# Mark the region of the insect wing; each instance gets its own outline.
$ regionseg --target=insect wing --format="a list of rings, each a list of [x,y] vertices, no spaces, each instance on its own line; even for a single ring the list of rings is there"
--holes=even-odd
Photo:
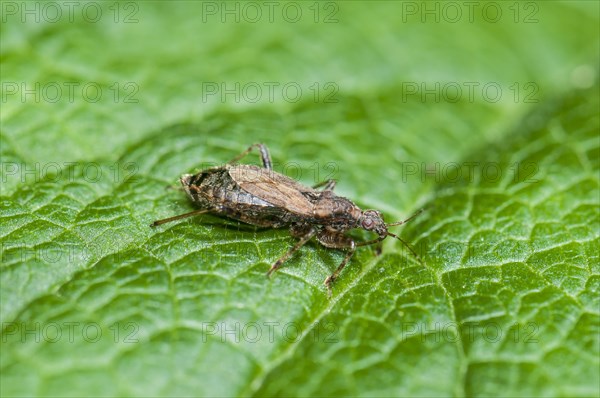
[[[291,212],[299,214],[312,214],[313,204],[301,193],[307,191],[312,191],[313,189],[305,186],[285,176],[270,170],[251,165],[238,165],[230,168],[229,173],[233,180],[245,191],[275,206],[283,208]]]

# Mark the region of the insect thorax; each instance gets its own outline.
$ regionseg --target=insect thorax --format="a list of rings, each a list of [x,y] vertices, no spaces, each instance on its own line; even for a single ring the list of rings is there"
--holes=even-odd
[[[355,228],[362,214],[362,210],[351,201],[343,197],[338,196],[330,191],[325,191],[318,200],[314,203],[314,213],[315,221],[321,224],[330,226],[334,229],[342,231]]]

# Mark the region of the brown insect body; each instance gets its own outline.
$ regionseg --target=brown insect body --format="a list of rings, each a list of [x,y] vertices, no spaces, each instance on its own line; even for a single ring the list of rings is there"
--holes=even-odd
[[[321,191],[303,185],[284,175],[252,165],[227,165],[209,170],[194,175],[186,174],[180,180],[184,189],[192,201],[202,208],[213,208],[215,213],[253,225],[266,227],[279,228],[295,224],[326,225],[338,231],[346,231],[356,227],[363,212],[348,199],[338,196],[329,191]]]
[[[261,227],[279,228],[289,226],[291,234],[301,240],[269,269],[268,275],[279,268],[292,254],[314,236],[325,247],[347,250],[346,256],[337,269],[324,283],[329,287],[352,256],[357,246],[372,244],[391,236],[401,239],[388,231],[380,212],[373,210],[363,211],[351,201],[334,193],[335,181],[330,180],[313,187],[307,187],[288,177],[272,170],[271,161],[267,148],[261,144],[256,144],[225,165],[207,169],[197,174],[185,174],[180,179],[182,186],[190,198],[201,210],[163,220],[156,221],[153,226],[189,216],[210,212]],[[378,238],[371,241],[357,243],[344,233],[353,228],[360,228],[378,233]],[[251,151],[255,147],[259,148],[264,167],[232,164]],[[406,221],[388,225],[400,225]],[[316,188],[324,186],[322,190]]]

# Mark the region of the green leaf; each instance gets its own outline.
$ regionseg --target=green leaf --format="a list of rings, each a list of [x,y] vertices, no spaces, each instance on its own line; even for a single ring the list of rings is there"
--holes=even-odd
[[[220,11],[225,3],[198,2],[101,3],[98,22],[80,13],[51,22],[40,4],[40,24],[11,2],[3,4],[1,145],[2,189],[0,198],[1,320],[0,390],[3,396],[163,396],[483,396],[600,396],[599,168],[598,5],[591,2],[496,3],[505,16],[496,24],[477,14],[450,23],[447,5],[438,2],[440,22],[419,14],[421,2],[296,3],[305,16],[295,24],[279,14],[256,23],[246,20],[251,9],[239,8],[240,23]],[[388,239],[381,248],[360,248],[337,281],[330,299],[322,283],[344,257],[342,252],[309,243],[269,280],[264,272],[295,243],[286,230],[259,229],[208,214],[150,229],[150,222],[195,209],[181,191],[169,189],[181,174],[228,161],[252,143],[262,141],[270,146],[276,170],[310,185],[331,177],[339,180],[335,191],[365,208],[379,208],[389,222],[404,219],[423,206],[427,211],[397,231],[420,255],[416,260],[400,242]],[[277,89],[271,101],[264,82],[301,88],[303,94],[293,103]],[[65,90],[56,102],[51,101],[53,82],[78,84],[72,102]],[[98,102],[78,89],[86,85],[104,92]],[[237,93],[208,95],[214,85]],[[251,101],[250,88],[264,89],[257,101]],[[497,102],[483,87],[502,90]],[[22,96],[21,83],[39,93]],[[259,163],[252,153],[242,162]],[[450,89],[463,89],[456,101]],[[466,88],[478,87],[471,99]],[[328,15],[339,22],[324,23]],[[357,230],[356,239],[369,238]]]

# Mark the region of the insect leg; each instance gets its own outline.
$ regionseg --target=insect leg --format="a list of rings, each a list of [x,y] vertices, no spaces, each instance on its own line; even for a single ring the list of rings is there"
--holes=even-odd
[[[191,212],[171,217],[164,219],[154,221],[150,226],[153,227],[166,223],[184,218],[191,217],[193,216],[203,214],[212,211],[212,209],[199,209],[201,210],[196,210]]]
[[[240,160],[253,150],[254,147],[258,148],[259,150],[263,167],[269,170],[272,170],[272,163],[270,155],[268,149],[265,144],[260,143],[252,145],[246,150],[232,160],[227,163],[232,164]]]
[[[276,261],[271,267],[267,273],[267,276],[269,276],[275,271],[294,253],[301,247],[305,244],[316,234],[316,230],[314,228],[310,228],[303,236],[301,236],[299,241],[285,254]]]
[[[333,191],[337,183],[337,181],[332,179],[328,179],[330,180],[323,181],[313,186],[315,189],[323,186],[325,187],[321,190],[324,191]]]
[[[333,274],[328,277],[323,284],[327,287],[329,295],[331,295],[331,284],[335,281],[354,253],[356,249],[356,245],[353,239],[339,232],[326,229],[322,230],[317,237],[317,238],[320,243],[326,247],[340,249],[346,249],[347,251],[346,255]]]

